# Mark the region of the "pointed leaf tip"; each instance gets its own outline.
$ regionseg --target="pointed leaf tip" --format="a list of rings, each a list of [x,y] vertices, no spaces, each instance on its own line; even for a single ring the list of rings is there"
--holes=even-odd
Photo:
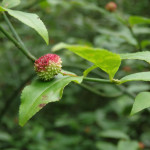
[[[48,46],[49,42],[49,39],[48,32],[46,28],[46,27],[42,21],[39,17],[38,15],[32,13],[28,13],[20,11],[13,10],[7,9],[6,10],[9,14],[10,15],[17,19],[28,26],[32,28],[44,39]]]
[[[139,112],[142,111],[142,110],[147,108],[150,107],[150,92],[143,92],[139,93],[136,97],[131,111],[130,115],[134,115],[134,114]]]

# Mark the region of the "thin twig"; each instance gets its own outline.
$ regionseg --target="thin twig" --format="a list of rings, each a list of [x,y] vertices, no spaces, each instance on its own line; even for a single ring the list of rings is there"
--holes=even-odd
[[[84,84],[83,83],[78,85],[80,86],[95,94],[101,97],[111,98],[115,98],[120,96],[124,93],[121,93],[113,95],[107,95],[101,92],[96,89],[89,86],[90,85]]]
[[[83,78],[85,82],[86,81],[97,82],[104,83],[113,83],[109,80],[105,79],[93,78],[85,77]]]
[[[122,91],[124,93],[133,99],[135,99],[136,95],[133,93],[127,90],[124,86],[120,85],[116,85],[116,87]]]
[[[124,85],[118,85],[114,84],[115,87],[120,90],[127,95],[133,99],[135,99],[136,95],[132,92],[129,92]],[[66,65],[65,67],[77,68],[78,69],[85,70],[85,68],[81,66],[77,65]],[[96,75],[100,76],[102,78],[105,76],[101,74],[103,73],[100,74],[95,71],[92,71],[92,73],[94,73]],[[107,82],[106,81],[106,83],[107,83]],[[109,82],[108,81],[108,83],[109,83]],[[111,82],[110,81],[110,83],[111,83]]]
[[[26,46],[24,44],[18,34],[14,28],[12,24],[9,20],[9,19],[6,14],[7,13],[3,12],[3,16],[11,31],[14,36],[18,41],[23,48],[27,50]]]
[[[2,26],[0,26],[0,30],[9,40],[13,42],[16,47],[21,51],[22,51],[22,52],[26,57],[27,55],[27,58],[31,60],[33,62],[37,59],[28,51],[22,47],[18,41],[17,41],[6,31],[5,30]]]

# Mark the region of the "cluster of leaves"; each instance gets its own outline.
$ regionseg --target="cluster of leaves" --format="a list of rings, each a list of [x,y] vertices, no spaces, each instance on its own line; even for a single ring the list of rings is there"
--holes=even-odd
[[[73,64],[71,67],[71,71],[81,74],[83,73],[77,70],[79,69],[84,70],[93,64],[89,63],[92,62],[97,66],[92,68],[100,67],[103,71],[96,69],[96,77],[102,76],[103,78],[107,78],[104,73],[105,72],[109,75],[109,79],[114,82],[114,76],[120,67],[119,71],[116,78],[120,79],[118,83],[124,83],[130,81],[149,81],[149,72],[146,72],[149,64],[136,60],[143,60],[149,63],[149,53],[147,50],[149,43],[148,38],[149,28],[145,25],[135,25],[140,23],[145,24],[149,24],[149,18],[131,16],[128,21],[124,21],[118,14],[111,14],[99,7],[97,1],[90,2],[86,1],[70,1],[66,2],[65,0],[59,1],[48,0],[41,2],[37,9],[44,8],[40,15],[44,12],[48,13],[48,15],[43,15],[43,21],[51,27],[51,42],[63,41],[71,44],[63,45],[63,47],[77,54],[90,62],[85,61],[67,51],[59,52],[62,56],[64,64],[64,68],[68,69],[70,66],[67,64]],[[125,97],[124,91],[118,99],[113,97],[115,94],[120,95],[120,91],[113,87],[115,85],[93,84],[89,83],[89,87],[93,87],[94,91],[98,90],[102,92],[100,97],[94,97],[93,99],[91,94],[76,87],[71,88],[81,90],[76,92],[75,92],[68,88],[65,93],[64,98],[65,101],[57,104],[51,104],[49,112],[45,107],[45,113],[40,116],[36,116],[35,123],[39,118],[39,124],[34,127],[34,121],[25,128],[20,135],[15,136],[12,138],[10,134],[2,133],[2,141],[6,136],[6,141],[9,141],[8,147],[22,148],[31,140],[32,142],[27,149],[39,149],[51,147],[53,149],[68,149],[74,147],[74,149],[94,149],[116,149],[122,150],[129,146],[133,150],[138,150],[138,140],[144,141],[149,146],[147,141],[148,133],[147,134],[143,132],[148,126],[145,125],[139,132],[140,136],[135,131],[131,132],[135,127],[139,128],[143,122],[148,124],[146,117],[143,119],[138,115],[129,119],[124,116],[129,115],[132,102],[128,102],[129,97]],[[25,88],[22,94],[22,104],[20,110],[20,124],[22,125],[47,103],[61,98],[63,89],[69,82],[74,81],[81,83],[83,77],[74,77],[58,75],[51,83],[44,83],[37,80],[33,81],[33,83]],[[149,106],[148,100],[149,92],[141,92],[136,98],[132,111],[133,114]],[[130,82],[126,84],[129,91],[137,94],[138,92],[149,90],[149,83],[139,83]],[[22,76],[21,83],[24,78],[28,77],[30,72],[32,72],[32,66],[27,70],[29,64],[19,56],[20,59],[14,61],[22,60],[23,65],[17,68],[20,72]],[[46,53],[37,51],[38,48],[45,49],[44,44],[32,44],[36,42],[39,43],[40,39],[27,37],[32,40],[26,44],[31,47],[34,45],[33,52],[38,55]],[[21,21],[22,17],[18,16],[14,10],[10,10],[10,7],[5,8],[5,2],[0,10],[5,10],[11,15]],[[3,121],[7,128],[17,128],[9,121],[4,119]],[[22,140],[21,144],[14,142],[22,136],[23,135],[29,139]],[[26,35],[28,29],[23,26],[20,32],[22,35]],[[94,103],[93,109],[84,106],[87,100],[92,100],[89,104],[90,107]],[[107,101],[106,106],[101,102],[103,104],[98,105],[99,101],[112,99],[112,102]],[[131,26],[133,31],[137,37],[133,36],[128,27],[129,23]],[[84,17],[86,13],[93,11],[92,17]],[[40,33],[46,33],[44,32],[40,32],[41,27],[37,29],[31,25],[27,24]],[[134,52],[140,50],[138,38],[140,41],[141,49],[147,52]],[[11,89],[16,83],[14,81],[9,82]],[[6,47],[9,49],[14,47],[8,42]],[[76,43],[85,45],[87,46],[81,46],[71,45],[72,43]],[[71,105],[74,111],[68,110],[66,109]],[[94,48],[90,48],[91,44],[102,49]],[[82,92],[86,92],[80,98],[74,95],[81,95]],[[122,61],[122,65],[120,66],[121,60],[130,59],[130,61]],[[90,75],[95,77],[94,71],[92,71]],[[88,89],[88,85],[80,84]],[[30,13],[29,21],[33,19]],[[14,75],[17,73],[13,66]],[[67,133],[67,130],[71,125],[71,129]],[[49,15],[49,6],[52,12]],[[31,129],[35,129],[30,134],[29,133]],[[69,99],[73,99],[75,96],[74,100],[71,100],[69,105]],[[45,123],[44,127],[40,126],[42,125],[44,121]],[[50,123],[55,123],[50,127],[49,128]],[[37,137],[37,139],[33,140],[33,136]],[[129,65],[128,69],[123,66]],[[35,38],[31,32],[30,36]],[[25,68],[25,72],[23,71],[21,67]],[[73,67],[77,67],[78,69],[73,69]],[[51,132],[45,133],[46,130]],[[52,138],[51,142],[47,141]],[[79,110],[78,114],[75,110]],[[125,115],[123,111],[127,111]],[[61,47],[62,44],[56,47]],[[141,73],[134,73],[136,72],[143,72]],[[110,98],[103,98],[105,96]],[[118,109],[116,111],[116,104]],[[68,11],[70,14],[68,17]],[[27,20],[28,16],[25,16]],[[132,75],[126,75],[130,73]],[[77,113],[77,115],[72,114]],[[78,136],[80,134],[83,136]]]
[[[98,67],[107,73],[109,76],[110,81],[116,83],[116,84],[120,84],[131,81],[150,81],[150,72],[143,72],[132,74],[129,75],[124,77],[119,80],[114,79],[114,76],[118,70],[120,66],[121,62],[121,60],[128,59],[136,59],[143,60],[149,63],[149,60],[150,52],[146,51],[145,52],[129,53],[118,55],[120,54],[116,54],[104,49],[92,48],[93,47],[83,46],[69,45],[61,43],[61,44],[56,45],[53,49],[55,51],[64,48],[66,48],[83,58],[93,63],[95,65],[94,66]],[[59,83],[59,85],[60,91],[57,93],[51,92],[53,88],[57,91],[59,91],[55,89],[55,85],[54,83],[50,89],[48,85],[54,81],[50,81],[49,84],[43,82],[45,86],[44,91],[41,90],[41,86],[37,86],[34,84],[30,86],[28,86],[29,90],[24,90],[22,96],[22,103],[20,109],[20,125],[24,125],[26,122],[28,120],[37,112],[44,106],[49,102],[53,102],[59,100],[60,98],[61,97],[55,99],[54,101],[53,97],[58,97],[58,95],[62,95],[62,90],[64,87],[63,81],[66,84],[65,80],[61,80],[61,83],[57,77],[56,78]],[[135,98],[135,102],[132,109],[131,114],[134,114],[150,106],[150,104],[147,100],[147,96],[150,95],[150,93],[148,92],[142,92]],[[145,18],[141,17],[135,17],[131,16],[128,21],[130,26],[132,26],[135,24],[144,23],[142,24],[147,23],[149,24],[150,19]],[[69,82],[74,80],[74,78],[70,80],[67,84],[69,83]],[[77,81],[79,77],[75,77]],[[45,98],[45,102],[41,101]],[[138,46],[138,40],[137,42],[137,48]],[[29,100],[33,98],[33,101]],[[84,79],[85,78],[81,77],[80,78]],[[81,83],[81,79],[79,83]]]
[[[6,10],[9,14],[10,15],[15,18],[27,25],[36,30],[43,38],[48,45],[49,42],[48,33],[45,26],[38,16],[36,14],[21,12],[23,11],[18,11],[10,9],[11,8],[12,8],[20,4],[20,0],[13,0],[9,1],[7,0],[3,0],[1,5],[0,7],[0,11],[5,12]]]

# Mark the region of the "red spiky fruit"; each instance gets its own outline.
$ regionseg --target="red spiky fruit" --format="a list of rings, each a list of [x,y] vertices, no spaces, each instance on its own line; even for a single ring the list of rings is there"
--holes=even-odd
[[[107,3],[105,7],[106,9],[107,10],[111,12],[112,12],[116,11],[117,7],[117,4],[114,2],[110,2],[108,3]]]
[[[53,78],[53,77],[61,72],[61,67],[62,67],[61,63],[62,63],[61,59],[58,55],[54,54],[47,54],[43,56],[42,56],[38,59],[36,60],[34,64],[34,68],[36,72],[40,79],[42,79],[44,81],[48,81]]]

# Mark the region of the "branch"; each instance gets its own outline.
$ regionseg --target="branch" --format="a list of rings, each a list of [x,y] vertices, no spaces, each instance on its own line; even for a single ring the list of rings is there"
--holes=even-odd
[[[128,89],[121,85],[117,85],[115,86],[119,89],[124,93],[133,99],[135,99],[136,95],[133,93],[127,90]]]
[[[118,85],[114,82],[111,82],[110,80],[95,78],[89,78],[85,77],[84,79],[83,77],[83,80],[88,81],[94,82],[105,83],[110,83],[115,84],[118,89],[129,96],[134,99],[136,95],[127,90],[124,86],[120,85]]]
[[[101,97],[111,98],[115,98],[120,96],[124,93],[123,92],[118,94],[112,95],[107,95],[90,86],[86,84],[82,84],[84,83],[78,85],[80,86],[95,94]]]
[[[94,82],[107,83],[114,83],[109,80],[105,79],[94,78],[84,77],[83,80],[88,81]]]
[[[28,51],[21,39],[18,34],[9,20],[9,19],[6,14],[7,13],[3,12],[3,16],[11,31],[14,36],[18,41],[22,47]]]
[[[13,42],[16,47],[21,51],[22,51],[23,54],[29,59],[33,62],[37,59],[28,51],[22,47],[18,41],[17,41],[6,31],[5,30],[2,26],[0,26],[0,30],[9,40]]]
[[[120,90],[127,95],[133,99],[135,99],[136,95],[133,93],[127,90],[127,88],[123,85],[118,85],[114,84],[115,87]],[[69,68],[67,67],[72,68],[76,68],[81,70],[85,70],[84,66],[79,65],[81,66],[77,65],[68,65],[68,64],[65,66],[63,67],[65,67]],[[92,73],[94,73],[96,75],[101,77],[102,78],[106,77],[101,73],[102,74],[100,74],[95,71],[92,71]],[[108,80],[105,82],[102,83],[113,83]],[[94,83],[95,81],[95,77],[93,81]],[[101,79],[100,79],[99,82],[102,82],[100,81]],[[101,80],[105,81],[104,80],[104,79]],[[89,81],[88,78],[87,80]],[[86,79],[85,80],[86,82]]]

